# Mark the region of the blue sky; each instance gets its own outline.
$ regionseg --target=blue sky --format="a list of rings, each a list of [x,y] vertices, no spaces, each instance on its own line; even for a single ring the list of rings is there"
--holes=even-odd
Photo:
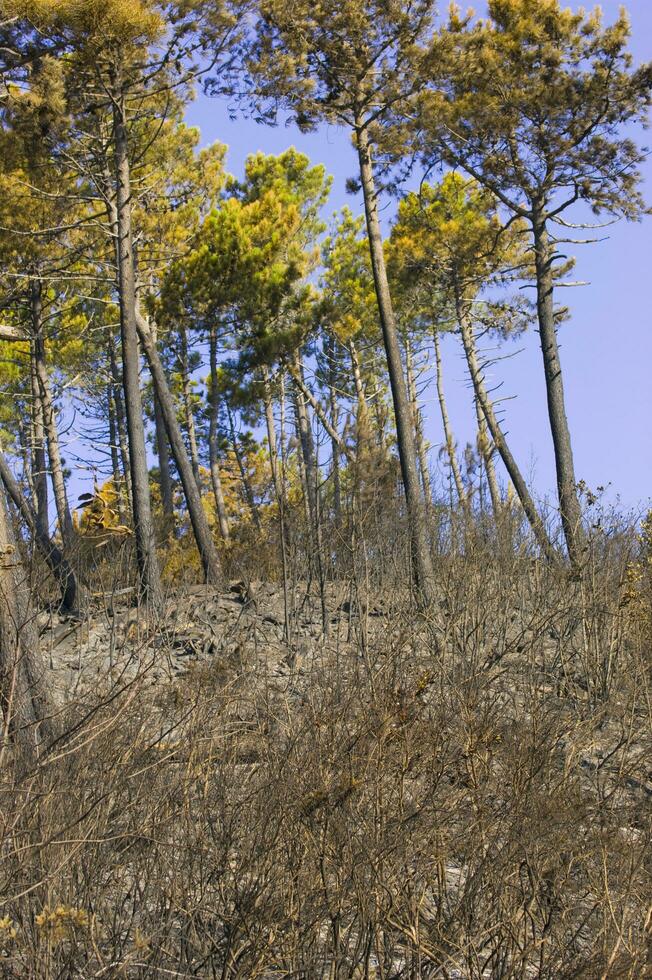
[[[567,406],[575,450],[577,478],[585,480],[591,489],[609,485],[609,499],[619,495],[625,508],[647,504],[652,494],[652,401],[652,340],[648,279],[651,275],[652,216],[637,224],[620,223],[599,233],[608,239],[592,246],[576,246],[577,268],[572,277],[590,282],[590,286],[564,291],[560,299],[571,307],[571,319],[560,328],[561,357],[565,376]],[[331,126],[306,136],[292,126],[265,127],[243,118],[231,122],[225,103],[200,95],[187,113],[188,122],[201,128],[203,144],[219,140],[229,145],[228,169],[239,176],[247,155],[258,150],[276,154],[293,145],[326,167],[334,179],[329,209],[334,211],[345,204],[358,211],[361,204],[345,192],[345,180],[356,173],[356,163],[347,134]],[[496,365],[489,376],[493,383],[501,383],[500,392],[511,446],[526,474],[532,477],[540,495],[554,489],[554,465],[547,417],[541,358],[536,332],[532,331],[515,344],[506,346],[504,352],[512,356]],[[446,385],[456,435],[461,446],[474,434],[470,394],[460,351],[454,338],[446,338],[444,346]],[[633,32],[631,48],[637,63],[652,58],[652,1],[630,0],[628,6]],[[427,435],[435,449],[442,442],[432,383],[423,393],[428,419]],[[605,0],[602,6],[607,23],[616,17],[620,4],[613,0]],[[647,201],[652,205],[652,161],[645,168]],[[390,220],[395,204],[388,201],[384,216]],[[652,143],[650,133],[638,137]]]

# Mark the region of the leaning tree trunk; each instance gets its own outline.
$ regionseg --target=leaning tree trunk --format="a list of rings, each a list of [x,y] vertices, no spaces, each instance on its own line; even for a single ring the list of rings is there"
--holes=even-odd
[[[116,83],[114,92],[113,131],[116,174],[117,248],[124,393],[127,423],[132,491],[132,507],[141,598],[156,612],[163,608],[163,596],[152,515],[139,372],[140,362],[136,321],[136,287],[132,225],[130,169],[124,95]]]
[[[29,582],[20,561],[6,509],[4,494],[0,493],[0,704],[5,728],[11,735],[27,762],[33,762],[38,756],[41,747],[52,739],[54,732],[44,679],[44,668],[38,652],[37,634],[29,608]]]
[[[494,517],[497,523],[501,520],[502,502],[493,460],[493,451],[487,429],[487,424],[479,400],[474,395],[474,401],[478,431],[477,436],[477,446],[486,476]]]
[[[77,597],[78,593],[76,578],[70,566],[60,550],[47,534],[40,528],[35,511],[15,480],[4,454],[0,449],[0,479],[13,503],[33,538],[36,545],[50,569],[61,590],[61,612],[75,616],[77,612]]]
[[[153,397],[156,445],[159,468],[159,484],[165,532],[165,537],[168,538],[173,535],[175,523],[173,489],[170,466],[170,456],[163,415],[159,399],[155,391]]]
[[[426,602],[433,601],[435,593],[433,569],[429,543],[427,514],[420,486],[416,448],[410,408],[401,358],[397,327],[388,282],[378,210],[377,194],[375,186],[370,143],[366,126],[361,120],[356,120],[355,132],[373,274],[386,355],[396,423],[398,449],[406,500],[413,564],[417,585]]]
[[[194,414],[192,406],[192,399],[189,369],[189,357],[187,333],[185,326],[181,325],[179,329],[180,347],[179,365],[182,382],[182,393],[184,414],[192,469],[198,487],[201,488],[199,454]]]
[[[476,350],[472,327],[462,301],[458,294],[456,298],[456,308],[463,346],[475,394],[483,413],[496,448],[511,479],[533,533],[546,558],[552,561],[557,560],[557,554],[551,543],[539,514],[518,466],[508,446],[486,389]]]
[[[149,326],[136,307],[136,323],[141,342],[150,370],[156,394],[160,405],[171,451],[182,484],[195,539],[200,554],[205,580],[209,584],[220,586],[223,582],[223,575],[220,561],[203,505],[200,492],[179,426],[174,399],[170,390],[156,345]]]
[[[42,287],[40,282],[36,281],[32,284],[30,297],[34,348],[34,364],[40,391],[51,476],[57,514],[62,540],[65,546],[70,546],[74,540],[74,529],[66,490],[55,409],[46,362],[45,347],[43,337],[42,306]]]
[[[460,505],[466,509],[468,505],[468,501],[455,449],[455,443],[448,413],[443,383],[443,369],[438,330],[433,330],[433,340],[435,356],[436,384],[438,399],[444,434],[446,450]]]
[[[156,448],[159,467],[159,487],[161,495],[164,529],[164,535],[166,539],[174,536],[175,524],[173,489],[170,464],[170,455],[163,414],[158,395],[154,387],[153,396],[153,402]],[[155,325],[152,325],[152,340],[155,346],[157,342]]]
[[[555,457],[558,497],[564,534],[571,562],[576,565],[581,559],[585,546],[581,509],[577,488],[570,432],[566,413],[562,373],[556,330],[554,310],[554,288],[553,265],[554,254],[544,218],[535,216],[533,223],[535,254],[538,326],[544,367],[549,418]]]

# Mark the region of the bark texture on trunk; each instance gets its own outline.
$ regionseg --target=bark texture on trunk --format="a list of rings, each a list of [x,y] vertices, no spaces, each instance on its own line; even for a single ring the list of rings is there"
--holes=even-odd
[[[573,564],[579,564],[585,547],[585,538],[582,522],[581,508],[577,488],[570,432],[566,412],[563,382],[554,312],[554,302],[553,249],[544,219],[535,217],[533,222],[535,253],[538,323],[546,386],[548,413],[554,449],[559,504],[563,529],[570,559]]]
[[[192,398],[189,368],[189,356],[187,332],[184,326],[179,328],[180,350],[179,360],[182,385],[183,409],[191,463],[193,472],[197,486],[201,489],[201,482],[198,445],[194,413],[192,407]]]
[[[436,384],[438,400],[444,433],[445,444],[450,467],[460,504],[466,508],[468,501],[455,449],[455,443],[445,398],[445,393],[443,381],[443,366],[438,332],[434,330],[433,335],[433,341],[435,354]]]
[[[30,369],[31,397],[32,404],[31,421],[31,472],[36,516],[39,528],[44,534],[49,534],[48,494],[46,450],[42,397],[36,369],[36,356],[35,341],[31,338]]]
[[[125,411],[124,406],[122,376],[117,363],[115,345],[115,340],[112,333],[109,333],[109,349],[111,373],[113,381],[111,390],[115,411],[115,419],[123,479],[118,481],[118,486],[120,493],[120,499],[124,504],[123,508],[131,517],[131,505],[132,497],[128,442]]]
[[[388,282],[378,210],[371,152],[367,129],[358,121],[355,131],[373,275],[386,355],[396,423],[398,448],[409,523],[413,564],[417,585],[425,601],[430,603],[435,596],[433,567],[429,544],[427,514],[419,482],[418,464],[414,433],[401,356],[396,322]]]
[[[417,454],[427,512],[430,520],[432,504],[432,491],[427,448],[424,435],[423,420],[422,413],[419,405],[417,387],[414,365],[414,355],[409,338],[406,343],[406,370],[408,395],[412,409]]]
[[[201,558],[205,581],[216,586],[223,584],[223,575],[220,561],[203,505],[200,493],[188,455],[178,422],[174,400],[166,379],[164,369],[149,326],[136,307],[136,323],[142,346],[147,360],[162,414],[171,451],[182,484],[195,539]]]
[[[220,531],[223,540],[227,542],[230,538],[230,528],[221,478],[219,462],[219,436],[218,432],[219,410],[219,396],[217,350],[217,333],[213,327],[210,332],[209,343],[210,375],[211,392],[209,426],[209,457],[211,481]]]
[[[5,725],[28,764],[38,757],[41,747],[52,740],[54,731],[44,678],[44,667],[38,652],[37,637],[33,622],[33,613],[29,608],[29,582],[20,562],[6,508],[4,494],[0,493],[0,705]]]
[[[539,514],[518,466],[510,450],[498,421],[493,405],[488,395],[479,363],[471,324],[462,302],[458,296],[457,301],[457,314],[463,346],[475,394],[487,423],[492,439],[510,477],[537,542],[547,559],[553,561],[557,559],[557,554],[551,543]]]
[[[335,339],[329,334],[325,344],[325,353],[328,365],[330,420],[334,432],[338,433],[340,418],[340,409],[336,385],[337,377],[335,355]],[[331,472],[333,483],[333,511],[335,523],[339,524],[341,520],[342,500],[340,465],[340,444],[338,439],[331,436]]]
[[[173,535],[175,526],[173,488],[170,466],[170,456],[163,415],[158,395],[154,392],[153,398],[157,455],[159,464],[159,483],[166,538]]]
[[[124,96],[117,84],[114,92],[113,131],[116,177],[117,246],[124,396],[129,445],[132,503],[140,597],[157,613],[163,608],[163,596],[152,515],[139,372],[140,361],[136,320],[136,286],[133,242],[129,152],[124,103]]]
[[[68,500],[62,463],[55,407],[47,368],[42,319],[42,287],[39,281],[32,282],[30,299],[34,350],[34,364],[40,392],[43,418],[56,510],[63,543],[67,546],[72,545],[75,537],[71,513]]]

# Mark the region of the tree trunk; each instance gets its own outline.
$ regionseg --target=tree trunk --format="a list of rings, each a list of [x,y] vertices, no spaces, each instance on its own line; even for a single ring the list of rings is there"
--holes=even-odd
[[[304,463],[305,481],[307,492],[307,507],[310,529],[314,544],[314,559],[319,583],[322,613],[322,627],[325,635],[328,631],[328,613],[326,605],[325,586],[324,553],[322,535],[318,473],[318,460],[310,421],[303,392],[304,381],[299,357],[296,353],[291,376],[295,377],[295,404],[302,458]]]
[[[61,610],[68,614],[77,614],[77,584],[75,575],[61,552],[48,535],[39,526],[35,511],[15,480],[5,456],[0,449],[0,479],[33,538],[36,545],[48,565],[61,589]]]
[[[209,457],[211,480],[220,531],[223,541],[228,541],[230,537],[230,529],[220,472],[219,461],[219,442],[218,437],[219,403],[218,367],[217,358],[217,335],[214,327],[211,327],[209,340],[210,380]]]
[[[35,512],[39,528],[42,533],[49,534],[49,525],[47,471],[45,436],[42,397],[36,369],[36,355],[35,342],[32,338],[30,360],[30,373],[32,408],[31,419],[31,460],[32,482],[34,489]]]
[[[554,449],[558,494],[563,530],[571,562],[576,565],[581,559],[586,544],[582,521],[581,508],[577,488],[570,432],[566,412],[562,374],[556,330],[554,311],[553,251],[544,219],[535,217],[533,221],[539,334],[544,366],[549,419]]]
[[[170,456],[162,410],[160,405],[160,401],[155,391],[153,397],[156,445],[159,468],[159,483],[166,539],[173,535],[175,524],[173,489],[170,466]]]
[[[328,333],[324,347],[324,353],[328,362],[329,398],[332,428],[336,432],[338,431],[340,416],[340,409],[338,401],[336,386],[337,374],[335,356],[335,338]],[[335,524],[339,525],[341,521],[341,495],[340,452],[339,440],[331,436],[331,453],[332,457],[331,472],[333,483],[333,511]]]
[[[182,484],[195,539],[200,554],[205,580],[208,584],[219,586],[223,583],[223,575],[220,561],[203,506],[198,485],[196,481],[179,425],[173,396],[169,388],[161,360],[149,326],[136,307],[135,319],[142,346],[147,359],[155,390],[160,406],[172,455]]]
[[[478,429],[477,440],[478,453],[481,459],[487,480],[494,517],[497,523],[501,519],[502,502],[493,461],[493,452],[490,439],[487,430],[487,423],[478,399],[474,394],[474,402]]]
[[[73,543],[75,535],[66,489],[61,456],[55,408],[47,368],[43,334],[42,311],[42,287],[39,281],[32,282],[30,297],[34,351],[34,362],[37,379],[39,385],[52,482],[59,526],[64,545],[69,546]]]
[[[123,92],[116,84],[114,92],[113,132],[116,174],[117,246],[124,393],[129,445],[129,456],[132,490],[132,506],[139,577],[140,596],[156,612],[162,611],[163,597],[152,516],[146,450],[142,400],[139,379],[139,353],[136,320],[136,289],[131,210],[130,168]]]
[[[352,372],[357,403],[356,420],[356,458],[360,460],[365,441],[370,438],[369,414],[364,383],[362,377],[359,354],[355,343],[351,338],[347,345],[351,360]]]
[[[28,763],[35,761],[43,744],[49,742],[55,733],[48,707],[44,679],[44,668],[38,653],[37,636],[29,606],[29,590],[28,579],[20,563],[6,508],[4,494],[0,494],[0,704],[6,729],[12,736]]]
[[[261,531],[261,526],[260,517],[247,471],[244,462],[237,437],[233,415],[230,406],[227,405],[227,412],[233,449],[240,475],[245,498],[255,525],[257,530]]]
[[[455,449],[455,443],[448,413],[443,384],[443,369],[438,330],[433,330],[433,341],[435,354],[436,384],[441,417],[442,421],[447,454],[460,505],[466,509],[468,501]]]
[[[483,413],[496,448],[512,481],[532,530],[537,541],[547,559],[553,561],[557,560],[557,555],[550,541],[523,477],[509,448],[486,390],[476,351],[472,328],[459,295],[456,299],[457,314],[464,350],[475,394]]]
[[[109,429],[109,437],[112,472],[112,479],[117,491],[122,481],[122,476],[120,466],[119,441],[113,383],[110,381],[107,385],[106,393],[107,403],[107,410]]]
[[[179,330],[180,346],[180,355],[179,359],[182,384],[182,392],[184,415],[192,468],[197,485],[201,490],[201,482],[198,445],[194,415],[192,404],[191,390],[189,372],[189,357],[186,327],[180,326]]]
[[[122,502],[125,498],[125,490],[126,494],[126,509],[131,514],[131,502],[132,498],[131,479],[126,421],[122,391],[123,387],[121,374],[117,363],[113,333],[109,332],[109,349],[111,373],[113,381],[111,390],[114,403],[118,442],[122,467],[122,475],[123,479],[119,481],[117,488]]]
[[[416,448],[427,511],[430,518],[433,500],[427,449],[424,436],[422,413],[418,403],[418,398],[416,380],[414,372],[413,353],[409,337],[406,341],[406,370],[408,395],[412,409]]]
[[[263,366],[262,370],[263,386],[263,397],[265,410],[266,428],[270,462],[270,467],[277,501],[280,501],[283,494],[283,488],[279,465],[275,424],[273,410],[273,405],[269,372],[267,368]]]
[[[295,383],[295,405],[298,424],[299,439],[306,480],[310,518],[314,529],[316,525],[318,483],[316,455],[311,423],[306,406],[306,400],[301,386],[298,382],[303,383],[303,376],[298,356],[290,367],[290,373]]]
[[[415,441],[401,358],[398,335],[388,282],[377,204],[371,153],[367,130],[357,119],[355,131],[374,282],[386,354],[396,422],[398,448],[406,500],[412,550],[412,557],[417,585],[426,602],[432,601],[435,595],[434,578],[430,549],[426,509],[420,488]]]

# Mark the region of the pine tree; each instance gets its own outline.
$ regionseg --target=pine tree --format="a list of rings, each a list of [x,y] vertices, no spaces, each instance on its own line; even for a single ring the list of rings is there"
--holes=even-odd
[[[630,27],[624,11],[611,27],[603,27],[599,8],[592,13],[561,8],[559,0],[489,0],[489,19],[472,25],[453,10],[448,28],[432,48],[431,87],[423,93],[416,125],[428,165],[441,161],[462,168],[493,193],[511,216],[527,223],[530,233],[537,298],[538,323],[546,384],[549,418],[555,454],[560,511],[569,555],[574,564],[581,561],[585,540],[566,408],[557,333],[561,312],[555,305],[555,289],[565,271],[557,247],[564,239],[554,232],[555,226],[574,227],[565,216],[577,204],[581,222],[588,207],[593,213],[638,218],[643,212],[638,169],[644,155],[624,132],[626,126],[645,120],[650,101],[652,70],[650,64],[634,70],[626,48]]]
[[[395,116],[399,105],[407,100],[421,85],[421,43],[429,37],[433,3],[423,0],[407,7],[396,0],[387,3],[325,0],[317,4],[304,0],[290,4],[283,0],[265,0],[260,4],[257,37],[252,48],[249,65],[254,75],[259,104],[265,101],[270,119],[279,105],[289,110],[301,127],[309,129],[324,121],[348,127],[358,156],[360,184],[362,188],[372,269],[390,380],[412,548],[413,565],[418,586],[426,602],[434,597],[433,576],[426,512],[420,487],[414,428],[402,362],[398,331],[387,278],[380,223],[378,174],[374,158],[378,152],[400,154],[403,146],[402,133],[392,129],[390,141],[380,125],[389,115]],[[377,145],[381,135],[385,137],[382,148]]]
[[[435,296],[443,308],[451,312],[459,330],[475,395],[480,411],[480,439],[484,421],[513,483],[539,546],[549,558],[554,559],[554,551],[523,476],[509,447],[487,389],[474,335],[474,323],[481,319],[488,305],[479,300],[480,291],[510,278],[528,265],[521,243],[521,229],[516,223],[506,227],[500,221],[493,196],[479,185],[450,172],[437,187],[423,183],[419,194],[411,193],[400,202],[397,220],[393,227],[390,242],[390,253],[395,272],[403,281],[423,278],[434,287],[427,295]],[[437,321],[438,312],[436,304],[430,314]]]

